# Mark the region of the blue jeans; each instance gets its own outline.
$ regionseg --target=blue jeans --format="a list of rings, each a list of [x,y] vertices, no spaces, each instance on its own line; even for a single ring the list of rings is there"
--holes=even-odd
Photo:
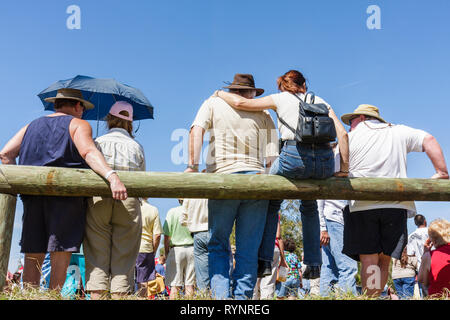
[[[276,295],[281,298],[283,297],[292,296],[296,297],[298,296],[298,292],[300,285],[300,280],[294,277],[290,277],[284,282],[277,282],[276,287]]]
[[[209,231],[204,231],[202,232],[197,232],[193,234],[194,244],[194,257],[195,267],[196,283],[199,290],[204,290],[209,289],[210,282],[209,278],[208,257],[208,251]]]
[[[393,279],[393,281],[397,294],[398,295],[400,299],[409,299],[413,297],[414,293],[415,277],[409,277],[407,278],[403,278]]]
[[[334,156],[331,146],[321,147],[306,145],[289,145],[285,144],[282,149],[279,157],[274,162],[270,170],[270,174],[275,174],[284,176],[293,179],[323,179],[331,177],[334,173]],[[304,254],[304,264],[312,266],[321,266],[322,262],[320,248],[320,225],[316,200],[300,200],[300,208],[302,227]],[[258,255],[260,260],[271,261],[272,262],[278,221],[278,212],[281,206],[282,200],[271,200],[269,203],[263,239]]]
[[[322,257],[323,263],[321,268],[320,281],[320,296],[328,296],[330,289],[334,287],[334,285],[344,292],[350,292],[356,295],[356,281],[355,276],[358,271],[357,262],[346,255],[342,253],[343,245],[343,233],[344,225],[334,221],[326,219],[327,230],[330,238],[330,241],[328,245],[322,247]]]
[[[210,199],[208,203],[209,214],[208,212],[210,239],[208,244],[209,260],[209,272],[212,297],[216,299],[228,299],[234,297],[234,299],[251,299],[257,278],[257,267],[258,251],[264,231],[265,219],[267,212],[268,200],[214,200]],[[230,292],[231,281],[230,274],[230,251],[229,240],[232,230],[235,223],[236,249],[235,258],[236,264],[232,274],[232,287]]]

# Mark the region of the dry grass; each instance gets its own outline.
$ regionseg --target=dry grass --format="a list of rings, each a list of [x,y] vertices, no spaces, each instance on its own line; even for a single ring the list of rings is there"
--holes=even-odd
[[[28,288],[29,289],[22,289],[16,285],[14,286],[10,285],[2,292],[0,292],[0,300],[71,300],[70,298],[62,297],[58,291],[44,290]],[[354,295],[351,293],[336,292],[327,297],[324,297],[316,295],[307,295],[304,297],[296,300],[389,300],[389,297],[372,298],[366,295]],[[204,291],[202,292],[196,292],[193,297],[189,297],[179,296],[178,300],[213,300],[208,292]],[[423,300],[450,300],[450,291],[446,290],[445,294],[440,297],[428,297]],[[134,294],[122,297],[117,300],[147,300]],[[164,299],[168,299],[160,295],[156,300]],[[74,298],[79,300],[83,300],[86,298]]]

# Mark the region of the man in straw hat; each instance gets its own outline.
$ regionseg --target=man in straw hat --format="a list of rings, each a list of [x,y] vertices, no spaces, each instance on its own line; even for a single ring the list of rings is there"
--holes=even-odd
[[[216,96],[212,96],[203,103],[191,127],[189,147],[189,160],[187,172],[198,172],[198,169],[205,130],[210,130],[211,135],[206,166],[207,173],[242,174],[254,174],[264,172],[264,162],[269,163],[278,156],[277,134],[273,121],[268,112],[250,112],[235,110],[223,100]],[[232,296],[236,299],[251,299],[257,276],[258,251],[263,235],[268,205],[268,200],[216,200],[210,199],[208,203],[208,219],[210,234],[208,245],[208,252],[210,284],[213,298],[220,299],[228,299]],[[249,74],[236,74],[232,83],[227,88],[233,92],[250,99],[262,94],[265,90],[256,88],[253,76]],[[236,266],[233,272],[233,288],[230,296],[230,258],[229,237],[236,222]],[[275,139],[270,135],[275,132]]]
[[[84,110],[94,108],[93,104],[83,99],[81,91],[73,89],[59,89],[55,98],[47,98],[46,101],[54,103],[55,113],[36,119],[20,130],[6,145],[0,153],[1,164],[16,164],[16,158],[19,157],[19,165],[47,166],[75,168],[90,168],[109,181],[113,199],[123,200],[127,198],[127,190],[115,172],[107,164],[103,156],[96,147],[92,138],[92,129],[88,122],[81,119],[83,114]],[[71,252],[79,252],[84,233],[86,217],[86,197],[58,197],[21,195],[24,207],[23,224],[21,241],[21,252],[25,254],[25,262],[23,276],[23,282],[34,287],[39,286],[41,268],[46,252],[50,252],[51,258],[51,269],[50,289],[61,290],[66,278],[66,273],[71,257]]]
[[[414,152],[425,152],[431,161],[436,171],[432,178],[437,179],[449,179],[446,163],[440,146],[434,137],[424,131],[401,125],[394,125],[386,122],[380,115],[378,108],[372,105],[362,104],[354,112],[342,115],[342,121],[351,127],[349,135],[350,163],[349,171],[351,177],[370,177],[407,178],[407,153]],[[407,241],[407,218],[416,215],[416,208],[413,201],[353,201],[344,209],[344,245],[343,252],[352,258],[361,261],[361,278],[363,291],[372,296],[379,296],[388,279],[390,261],[392,257],[399,259]]]

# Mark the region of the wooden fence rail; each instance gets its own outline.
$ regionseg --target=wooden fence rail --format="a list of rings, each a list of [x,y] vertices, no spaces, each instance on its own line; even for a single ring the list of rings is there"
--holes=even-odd
[[[290,180],[280,176],[268,175],[255,175],[188,173],[154,172],[126,172],[122,171],[118,174],[126,187],[129,197],[177,198],[240,199],[303,199],[308,200],[323,199],[368,200],[404,201],[408,200],[427,201],[450,201],[450,180],[371,178],[332,178],[324,180]],[[3,288],[9,260],[17,194],[60,196],[111,196],[108,182],[90,170],[47,167],[0,165],[0,288]]]

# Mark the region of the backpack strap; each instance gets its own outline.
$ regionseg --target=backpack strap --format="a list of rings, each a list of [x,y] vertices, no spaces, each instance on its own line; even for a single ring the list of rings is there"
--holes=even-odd
[[[291,131],[294,133],[294,137],[296,134],[296,130],[294,129],[283,120],[278,114],[277,112],[278,119],[281,123]]]

